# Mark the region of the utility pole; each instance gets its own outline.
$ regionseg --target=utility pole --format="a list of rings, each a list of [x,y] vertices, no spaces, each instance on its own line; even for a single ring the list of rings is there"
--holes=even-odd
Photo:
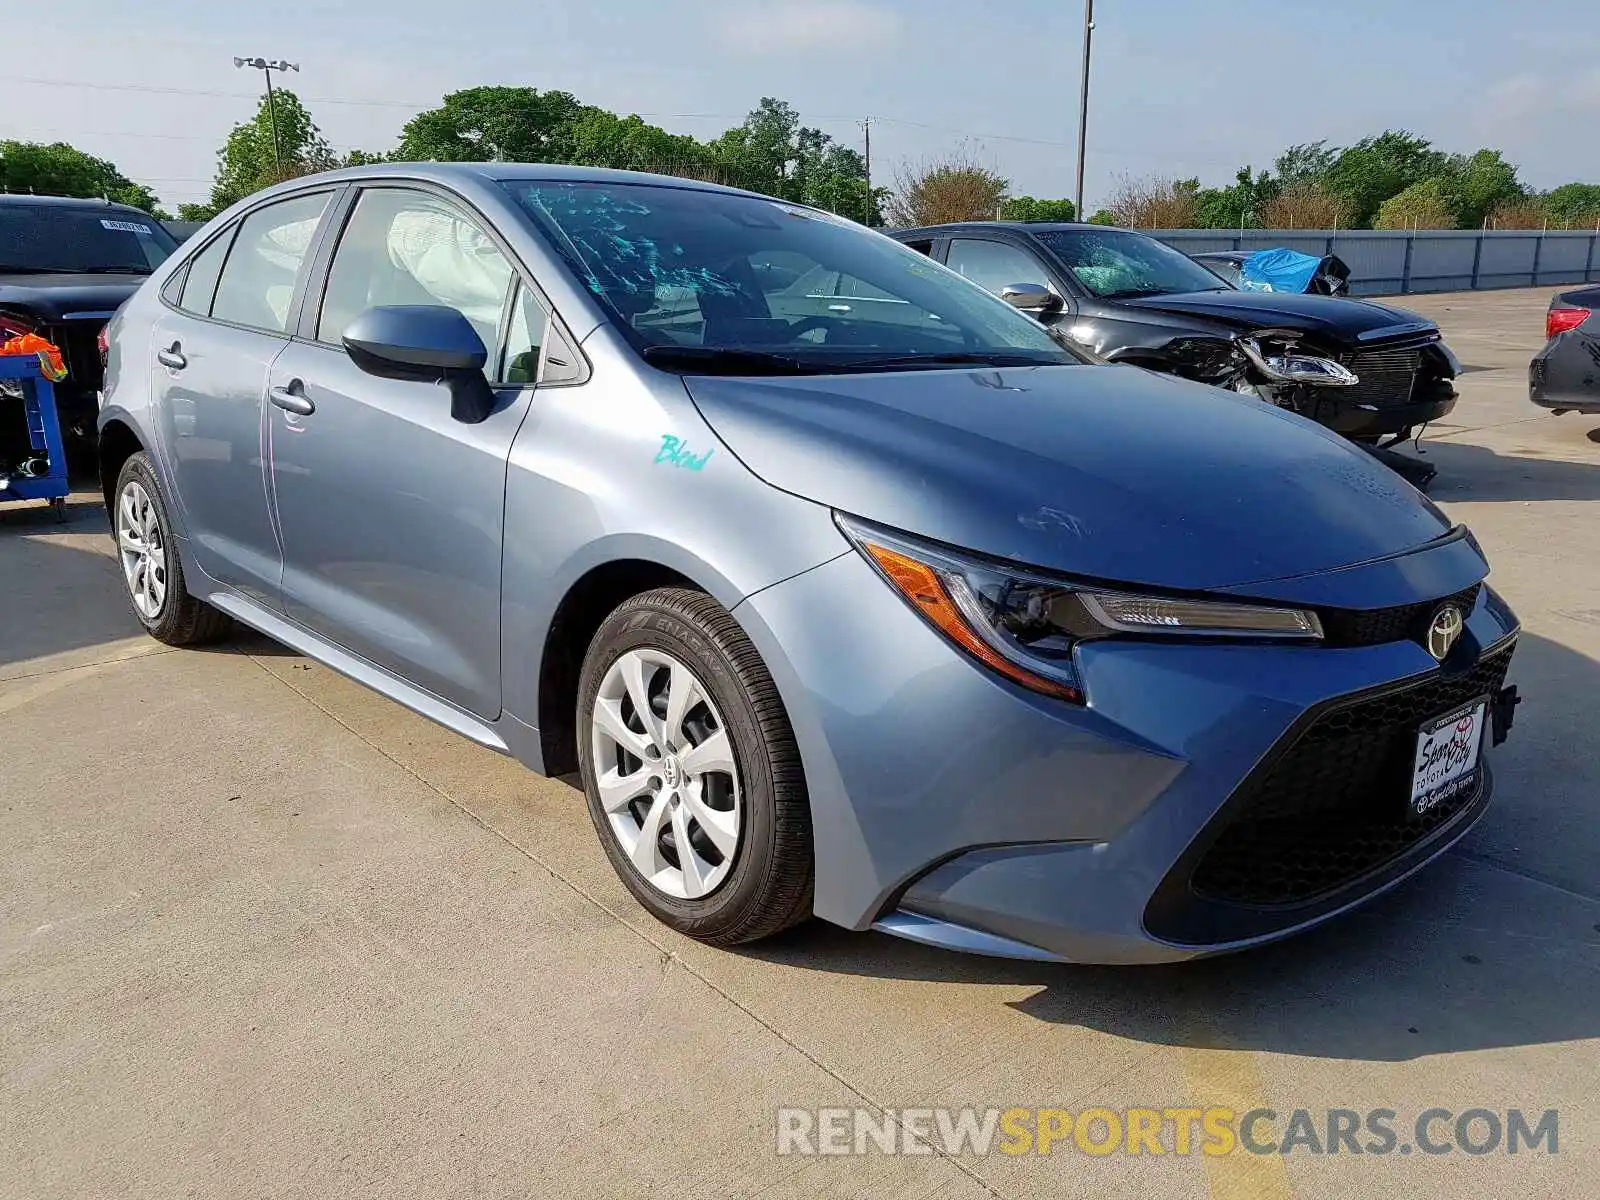
[[[873,207],[871,138],[871,119],[868,115],[862,122],[864,133],[864,158],[867,190],[866,213],[865,224],[870,227],[872,223]]]
[[[1088,113],[1091,42],[1093,27],[1093,0],[1085,0],[1078,146],[1075,199],[1075,213],[1077,221],[1084,221],[1083,203],[1085,164],[1085,153]]]
[[[265,75],[270,124],[273,140],[276,170],[280,178],[284,175],[284,164],[280,133],[276,118],[275,101],[271,75],[273,70],[277,70],[281,73],[290,70],[300,72],[300,65],[283,60],[269,60],[259,57],[248,58],[236,57],[232,60],[237,69],[246,67],[263,70]]]

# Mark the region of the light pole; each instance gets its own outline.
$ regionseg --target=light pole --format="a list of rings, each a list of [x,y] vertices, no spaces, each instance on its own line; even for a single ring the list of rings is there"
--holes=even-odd
[[[265,74],[270,124],[272,132],[275,155],[275,162],[279,176],[283,176],[284,168],[281,144],[275,109],[275,97],[270,76],[275,69],[281,73],[290,70],[300,72],[300,65],[283,60],[270,60],[260,57],[236,57],[232,60],[236,68],[250,68],[263,70]]]
[[[1083,209],[1085,158],[1090,71],[1091,40],[1093,28],[1093,0],[1085,0],[1078,150],[1076,175],[1075,208],[1076,220],[1084,221]]]

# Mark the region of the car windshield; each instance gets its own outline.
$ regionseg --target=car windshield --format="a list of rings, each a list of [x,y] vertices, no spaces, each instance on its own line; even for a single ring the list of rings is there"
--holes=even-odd
[[[918,253],[844,219],[781,201],[647,183],[510,182],[508,188],[577,275],[602,302],[629,341],[651,362],[669,369],[747,373],[894,370],[973,365],[1061,365],[1085,361],[1037,322]]]
[[[176,249],[177,243],[155,218],[121,209],[41,204],[0,204],[0,273],[104,273],[149,274]]]
[[[1152,237],[1128,231],[1111,229],[1043,230],[1038,235],[1086,289],[1102,299],[1122,299],[1154,295],[1225,289],[1218,277],[1183,254]]]

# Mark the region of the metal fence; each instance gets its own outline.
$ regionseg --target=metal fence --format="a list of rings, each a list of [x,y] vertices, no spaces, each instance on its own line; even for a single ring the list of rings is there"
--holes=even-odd
[[[1149,231],[1186,254],[1226,250],[1251,250],[1281,247],[1317,255],[1336,254],[1351,268],[1351,293],[1373,295],[1573,284],[1600,280],[1600,233],[1581,231],[1502,230],[1498,231],[1321,231],[1180,229]]]

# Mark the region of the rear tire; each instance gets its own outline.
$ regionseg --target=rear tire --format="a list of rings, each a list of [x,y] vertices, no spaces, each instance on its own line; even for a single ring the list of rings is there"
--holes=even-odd
[[[135,615],[152,638],[172,646],[189,646],[215,641],[227,634],[233,625],[227,616],[187,593],[180,559],[161,491],[147,454],[140,450],[129,457],[119,472],[110,513],[112,534],[126,594]]]
[[[813,839],[803,770],[791,727],[773,682],[753,644],[726,609],[701,592],[665,587],[629,599],[606,619],[591,642],[579,677],[577,722],[580,769],[592,820],[614,869],[636,899],[665,925],[698,940],[721,947],[757,940],[794,925],[810,915],[813,893]]]

